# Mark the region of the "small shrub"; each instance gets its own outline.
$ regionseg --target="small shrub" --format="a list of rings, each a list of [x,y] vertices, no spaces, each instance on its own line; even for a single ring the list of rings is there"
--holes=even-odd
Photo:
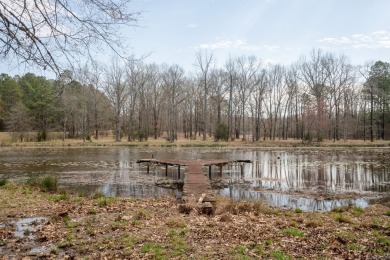
[[[4,186],[7,182],[7,180],[3,178],[0,178],[0,186]]]
[[[304,135],[303,140],[304,141],[310,143],[311,143],[313,139],[311,134],[312,133],[308,132]]]
[[[385,213],[386,216],[390,216],[390,210],[387,210]]]
[[[297,208],[295,209],[295,213],[302,213],[305,211],[301,210],[303,209]]]
[[[40,181],[39,186],[43,191],[52,192],[53,192],[57,191],[58,187],[58,179],[55,177],[48,175],[50,176],[46,176]]]
[[[228,128],[226,124],[222,123],[223,124],[219,124],[216,129],[214,135],[215,140],[218,141],[222,140],[227,141],[229,137]]]

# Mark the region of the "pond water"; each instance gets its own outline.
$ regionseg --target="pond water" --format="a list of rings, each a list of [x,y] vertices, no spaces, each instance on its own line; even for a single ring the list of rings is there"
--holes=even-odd
[[[166,177],[164,168],[157,166],[151,167],[148,175],[145,167],[137,164],[136,160],[145,158],[174,159],[251,159],[253,164],[245,164],[243,174],[239,165],[230,165],[223,168],[222,176],[219,176],[219,169],[213,169],[212,180],[223,183],[214,189],[216,193],[236,199],[261,200],[278,207],[299,208],[307,211],[320,210],[330,210],[335,207],[353,204],[365,208],[373,198],[388,196],[390,189],[390,149],[274,149],[246,149],[162,148],[151,149],[139,148],[111,147],[113,148],[0,148],[0,178],[6,178],[12,181],[24,181],[32,177],[54,174],[58,177],[60,186],[87,194],[99,192],[111,197],[151,197],[180,196],[180,190],[162,188],[155,185],[157,180],[178,178],[177,168],[170,168]]]

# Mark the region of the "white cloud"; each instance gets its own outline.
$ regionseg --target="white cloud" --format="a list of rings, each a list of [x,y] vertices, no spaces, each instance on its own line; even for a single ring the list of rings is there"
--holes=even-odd
[[[246,43],[248,42],[244,39],[230,40],[223,40],[223,39],[215,42],[209,43],[204,43],[199,45],[194,48],[197,49],[210,49],[215,50],[219,49],[226,50],[234,50],[253,51],[263,50],[272,51],[276,51],[280,49],[280,47],[276,45],[257,45]]]
[[[186,27],[193,29],[198,28],[198,24],[191,23],[193,24],[190,24]]]
[[[369,49],[390,48],[390,31],[377,31],[369,34],[354,34],[350,36],[346,37],[347,36],[339,37],[327,37],[319,40],[319,42],[328,44],[332,45],[336,45],[349,48],[347,47],[358,49],[362,49],[364,48]]]

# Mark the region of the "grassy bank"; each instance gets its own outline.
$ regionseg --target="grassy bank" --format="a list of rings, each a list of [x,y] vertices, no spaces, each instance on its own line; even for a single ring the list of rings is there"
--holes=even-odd
[[[375,140],[374,142],[359,140],[349,140],[345,141],[341,140],[333,142],[333,140],[325,140],[319,143],[314,142],[310,143],[304,142],[300,140],[289,139],[285,140],[262,140],[257,142],[247,141],[243,141],[239,139],[227,142],[222,141],[216,142],[210,136],[205,142],[199,137],[195,140],[190,140],[181,135],[179,135],[177,140],[173,143],[168,142],[162,137],[157,139],[149,138],[148,141],[128,141],[124,138],[119,142],[115,142],[113,136],[111,135],[104,136],[97,140],[93,139],[89,141],[84,141],[80,139],[67,139],[63,141],[57,138],[59,134],[53,134],[50,140],[39,142],[35,141],[21,142],[20,141],[12,142],[11,133],[0,132],[0,146],[44,147],[64,147],[68,146],[73,147],[98,147],[113,146],[136,147],[336,147],[390,147],[390,141]]]
[[[260,258],[273,259],[305,258],[303,259],[359,258],[390,257],[390,208],[382,205],[373,205],[365,209],[356,207],[338,208],[331,212],[319,213],[306,213],[299,210],[279,210],[260,203],[242,202],[234,202],[224,198],[217,199],[215,216],[200,215],[193,211],[189,215],[179,213],[178,206],[173,198],[157,199],[129,199],[107,198],[98,194],[93,197],[84,197],[64,192],[43,192],[38,186],[7,184],[0,187],[0,258],[45,257],[49,258],[86,257],[93,259],[101,258],[114,259],[256,259]],[[33,231],[24,231],[22,237],[17,237],[14,232],[16,228],[15,222],[22,218],[44,217],[43,221],[35,224],[37,228]]]

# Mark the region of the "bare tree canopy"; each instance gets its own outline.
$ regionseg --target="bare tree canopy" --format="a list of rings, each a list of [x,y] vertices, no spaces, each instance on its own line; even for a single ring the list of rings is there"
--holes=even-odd
[[[0,56],[5,59],[16,60],[18,64],[37,65],[44,69],[48,68],[59,75],[64,68],[68,68],[79,61],[82,57],[91,58],[101,51],[108,49],[123,57],[121,36],[119,31],[120,25],[135,26],[138,19],[139,13],[129,11],[129,0],[0,0]]]

